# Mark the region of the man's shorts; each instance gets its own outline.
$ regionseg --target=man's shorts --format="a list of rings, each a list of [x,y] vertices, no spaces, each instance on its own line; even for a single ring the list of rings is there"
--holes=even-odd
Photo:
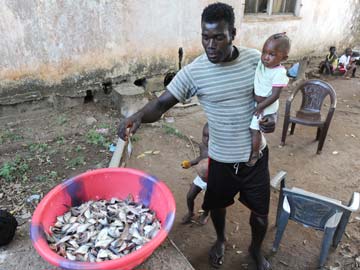
[[[218,208],[226,208],[234,203],[234,198],[239,192],[239,200],[253,212],[258,215],[267,216],[269,211],[270,193],[270,179],[268,165],[268,146],[262,150],[263,156],[256,162],[255,166],[251,167],[246,166],[245,163],[221,163],[209,158],[209,164],[207,188],[204,199],[203,206],[204,211]]]

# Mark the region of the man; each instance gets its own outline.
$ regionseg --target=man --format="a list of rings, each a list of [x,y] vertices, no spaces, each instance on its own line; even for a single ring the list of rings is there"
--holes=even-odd
[[[264,138],[262,145],[263,157],[258,160],[254,167],[248,167],[244,164],[249,160],[251,149],[251,136],[249,126],[254,110],[253,87],[255,69],[260,57],[258,50],[236,47],[232,43],[236,34],[233,8],[227,4],[217,3],[210,5],[203,10],[201,23],[202,35],[202,43],[205,53],[179,71],[165,91],[159,98],[148,103],[138,112],[123,121],[120,125],[118,135],[125,140],[128,135],[134,133],[141,123],[147,123],[157,121],[163,113],[179,102],[183,102],[196,94],[207,115],[209,127],[209,158],[208,187],[204,198],[203,209],[211,211],[211,216],[217,236],[217,240],[210,250],[209,256],[211,265],[219,268],[223,263],[223,259],[225,248],[225,225],[226,207],[234,203],[233,197],[239,192],[241,202],[245,204],[251,211],[250,223],[252,232],[252,240],[249,250],[256,263],[258,269],[271,269],[270,265],[261,252],[261,245],[267,229],[270,192],[270,183],[268,167],[268,151]],[[273,132],[275,125],[275,115],[264,116],[259,128],[264,132]]]
[[[355,76],[356,68],[356,60],[360,59],[359,58],[359,57],[354,58],[353,56],[352,58],[353,53],[351,48],[346,48],[345,53],[339,59],[339,70],[343,70],[345,73],[344,72],[344,76],[346,79],[350,79],[350,73],[352,78],[356,77]]]

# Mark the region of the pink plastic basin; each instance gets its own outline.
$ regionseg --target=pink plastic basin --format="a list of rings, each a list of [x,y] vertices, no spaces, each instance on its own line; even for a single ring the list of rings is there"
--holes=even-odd
[[[36,208],[32,218],[30,232],[33,245],[39,254],[52,265],[64,269],[79,270],[77,269],[96,270],[116,269],[127,270],[132,269],[143,262],[146,258],[150,256],[154,251],[166,238],[173,224],[175,213],[175,201],[171,192],[165,184],[154,177],[138,170],[127,168],[107,168],[87,172],[70,179],[52,189],[41,201]],[[129,195],[127,194],[132,194],[137,202],[141,203],[155,211],[157,217],[161,222],[162,227],[159,233],[149,242],[140,249],[118,259],[97,263],[71,261],[57,254],[50,249],[47,243],[44,232],[49,232],[50,226],[54,224],[57,216],[62,215],[68,210],[68,206],[74,206],[79,205],[89,200],[110,199],[114,197],[124,199]]]

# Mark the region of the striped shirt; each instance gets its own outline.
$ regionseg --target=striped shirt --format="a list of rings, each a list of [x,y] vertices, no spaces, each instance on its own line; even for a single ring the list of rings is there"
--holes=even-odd
[[[235,60],[229,62],[214,64],[210,62],[205,53],[198,57],[190,64],[181,69],[167,87],[167,89],[178,101],[183,102],[196,94],[207,116],[209,125],[209,157],[219,162],[230,163],[244,162],[248,161],[251,151],[251,136],[249,127],[254,110],[254,99],[253,94],[255,70],[260,57],[259,51],[243,47],[238,47],[239,55]]]

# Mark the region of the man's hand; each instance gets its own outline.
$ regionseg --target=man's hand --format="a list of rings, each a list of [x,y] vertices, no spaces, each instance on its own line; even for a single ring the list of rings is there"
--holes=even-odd
[[[130,137],[129,136],[133,135],[140,126],[141,122],[141,118],[140,114],[135,114],[121,121],[118,130],[118,135],[121,139],[126,140]]]
[[[273,113],[275,114],[271,114],[263,116],[261,120],[259,122],[260,130],[265,133],[270,133],[274,132],[276,124],[277,118],[277,113]]]
[[[126,140],[130,136],[136,132],[139,127],[141,123],[152,123],[160,119],[163,113],[164,113],[179,102],[167,89],[160,97],[153,100],[149,102],[140,110],[136,113],[122,121],[119,126],[118,135],[121,139]]]

